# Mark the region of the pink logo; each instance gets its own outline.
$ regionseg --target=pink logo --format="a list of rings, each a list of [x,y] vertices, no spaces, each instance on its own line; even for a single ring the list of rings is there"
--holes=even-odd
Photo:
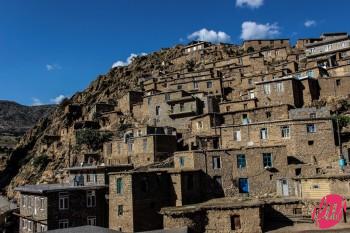
[[[342,220],[343,216],[343,212],[347,211],[346,210],[346,202],[342,196],[335,194],[330,194],[328,195],[323,197],[318,207],[315,207],[312,213],[312,220],[315,221],[316,225],[320,228],[322,229],[326,229],[336,225],[337,224]]]

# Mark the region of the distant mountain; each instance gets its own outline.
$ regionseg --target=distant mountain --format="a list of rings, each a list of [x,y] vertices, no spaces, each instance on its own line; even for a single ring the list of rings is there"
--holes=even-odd
[[[30,106],[25,106],[12,101],[0,100],[0,135],[7,135],[18,136],[22,135],[31,128],[37,123],[39,119],[45,116],[55,108],[55,105]]]

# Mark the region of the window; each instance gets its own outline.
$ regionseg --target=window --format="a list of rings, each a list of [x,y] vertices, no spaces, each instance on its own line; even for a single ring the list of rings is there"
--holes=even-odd
[[[316,113],[310,113],[310,118],[316,118]]]
[[[229,112],[231,110],[230,106],[226,106],[226,112]]]
[[[315,124],[307,124],[307,133],[315,133],[316,132],[316,128]]]
[[[290,127],[288,126],[282,126],[281,129],[281,134],[282,138],[290,138]]]
[[[237,157],[237,168],[245,168],[246,166],[246,158],[244,154],[238,154]]]
[[[46,225],[40,224],[40,232],[44,232],[48,230],[47,229]]]
[[[280,93],[284,92],[284,86],[283,82],[277,82],[276,85],[276,92]]]
[[[27,219],[22,219],[22,227],[23,229],[27,229],[28,225],[26,224],[28,223]]]
[[[146,152],[147,150],[147,146],[148,142],[147,144],[147,138],[144,138],[143,141],[143,151]]]
[[[341,81],[342,80],[338,79],[336,81],[336,86],[340,86],[341,85]]]
[[[182,89],[182,85],[177,85],[177,89],[180,90]]]
[[[236,230],[241,229],[241,227],[240,216],[238,215],[234,215],[230,217],[231,225],[231,230]]]
[[[91,216],[87,217],[87,225],[96,226],[96,218],[97,217],[93,216],[94,217]]]
[[[197,129],[202,129],[203,128],[203,124],[202,121],[198,121],[197,124]]]
[[[249,193],[249,186],[248,179],[246,178],[239,178],[238,181],[239,193]]]
[[[184,110],[184,104],[182,103],[180,103],[180,112],[183,112]]]
[[[34,197],[30,196],[27,196],[27,206],[28,208],[32,208],[32,198]]]
[[[64,229],[69,227],[69,223],[68,219],[61,219],[63,220],[59,220],[59,229]]]
[[[128,152],[132,152],[133,150],[133,143],[129,141],[128,142]]]
[[[179,163],[180,167],[184,167],[185,163],[185,158],[181,156],[180,158],[179,156]]]
[[[122,178],[117,178],[116,181],[116,192],[117,194],[121,194],[122,192],[123,187],[123,183]]]
[[[264,140],[268,139],[268,132],[267,128],[264,128],[260,129],[260,137],[263,141]]]
[[[272,167],[272,154],[270,153],[263,153],[263,167]]]
[[[159,116],[160,114],[160,106],[156,106],[156,116]]]
[[[213,177],[216,184],[221,185],[222,185],[222,180],[221,176],[215,176]]]
[[[314,141],[313,140],[309,140],[308,143],[309,146],[314,145]]]
[[[151,105],[152,96],[151,98],[150,96],[147,100],[149,106],[150,105]]]
[[[269,95],[271,93],[270,84],[265,84],[263,85],[264,93],[264,94]]]
[[[40,198],[40,210],[44,210],[45,206],[45,199],[44,198]]]
[[[198,82],[194,81],[196,82],[193,82],[193,87],[194,89],[198,89]]]
[[[243,114],[242,117],[242,124],[244,124],[244,125],[249,123],[250,122],[247,114]]]
[[[170,99],[170,95],[171,94],[167,93],[165,95],[165,101],[169,101]]]
[[[248,107],[248,105],[247,104],[243,104],[243,108],[245,111]]]
[[[207,84],[207,88],[212,88],[212,81],[208,81]]]
[[[270,111],[266,111],[268,112],[265,112],[266,118],[269,119],[270,119],[272,115]]]
[[[221,167],[221,161],[220,156],[213,156],[212,161],[213,165],[213,169],[220,169]]]
[[[233,134],[233,140],[236,141],[241,141],[241,132],[239,129],[238,131],[234,131]]]
[[[254,90],[250,90],[248,93],[250,99],[254,99],[255,97],[255,95]]]
[[[254,84],[253,83],[252,79],[248,79],[248,84],[250,85]]]
[[[117,212],[118,216],[124,215],[123,214],[123,205],[118,205],[117,208]]]
[[[65,210],[69,209],[69,197],[68,193],[59,193],[59,209],[61,210]]]
[[[33,231],[33,222],[28,220],[28,231],[31,231],[29,232]]]
[[[26,195],[22,195],[22,200],[21,198],[22,202],[22,206],[25,207],[26,207],[27,201],[27,196]]]
[[[87,207],[96,207],[96,196],[95,191],[87,191]]]

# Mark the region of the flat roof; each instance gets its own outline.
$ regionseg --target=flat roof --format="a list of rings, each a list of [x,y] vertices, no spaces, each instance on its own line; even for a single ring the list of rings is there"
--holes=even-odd
[[[71,184],[39,184],[37,185],[26,185],[15,188],[15,191],[30,193],[42,194],[45,193],[61,191],[65,191],[84,190],[103,189],[109,187],[106,185],[93,185],[79,186],[75,186]]]
[[[66,168],[64,170],[72,171],[87,170],[100,170],[107,169],[120,168],[129,167],[133,167],[133,165],[131,164],[118,164],[120,165],[107,166],[101,165],[85,166],[78,166]]]
[[[244,40],[244,42],[257,41],[272,41],[285,40],[289,41],[291,39],[287,38],[279,38],[281,39],[278,38],[276,39],[254,39]]]
[[[122,232],[106,228],[94,226],[90,226],[86,225],[86,226],[75,227],[63,229],[50,230],[46,232],[50,233],[122,233]]]
[[[253,198],[247,198],[227,197],[222,198],[218,198],[209,200],[209,201],[197,204],[181,206],[177,207],[166,207],[161,209],[161,214],[176,214],[191,213],[203,210],[220,209],[220,210],[231,209],[253,208],[257,208],[266,204],[281,204],[298,203],[302,200],[298,199],[272,198],[261,199]]]
[[[177,173],[196,172],[201,171],[201,169],[182,168],[183,169],[173,168],[144,168],[146,169],[134,170],[127,171],[113,172],[109,173],[109,175],[124,174],[129,174],[146,173],[170,173],[168,174]]]
[[[293,178],[297,180],[302,179],[350,179],[350,173],[338,173],[334,174],[322,174],[311,176],[304,176],[295,178]]]

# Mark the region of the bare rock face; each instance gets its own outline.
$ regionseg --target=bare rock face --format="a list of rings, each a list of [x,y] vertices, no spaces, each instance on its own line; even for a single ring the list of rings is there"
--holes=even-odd
[[[10,101],[0,100],[0,171],[2,171],[6,168],[9,156],[22,136],[37,123],[39,119],[49,114],[55,107],[54,105],[32,106],[26,106]]]

